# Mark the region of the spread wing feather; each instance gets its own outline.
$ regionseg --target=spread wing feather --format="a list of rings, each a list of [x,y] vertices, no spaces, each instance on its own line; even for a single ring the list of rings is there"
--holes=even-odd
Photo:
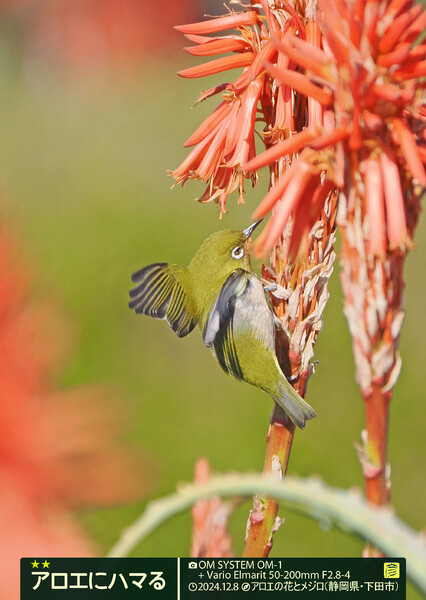
[[[232,375],[238,379],[243,379],[243,375],[236,350],[233,327],[233,323],[236,301],[239,296],[244,293],[248,283],[247,277],[244,271],[238,269],[230,275],[221,289],[213,307],[209,314],[203,330],[203,339],[206,346],[209,347],[213,346],[217,358],[220,365],[225,372]]]
[[[142,313],[158,319],[166,319],[172,329],[179,337],[183,337],[190,333],[198,321],[191,317],[187,309],[187,296],[182,286],[173,273],[173,266],[166,263],[155,263],[141,269],[132,276],[132,281],[138,285],[129,292],[131,300],[128,306],[138,314]]]

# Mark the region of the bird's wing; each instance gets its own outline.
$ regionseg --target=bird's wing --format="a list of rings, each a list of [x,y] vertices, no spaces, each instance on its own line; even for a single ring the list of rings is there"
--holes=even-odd
[[[248,274],[242,270],[236,270],[228,278],[221,289],[213,307],[209,314],[203,330],[203,339],[206,346],[209,347],[213,346],[218,361],[224,371],[239,379],[243,379],[243,374],[239,362],[236,350],[233,329],[233,325],[235,306],[237,299],[245,292],[248,282]]]
[[[128,306],[137,313],[143,313],[158,319],[166,319],[172,329],[179,337],[183,337],[190,333],[198,321],[188,313],[188,299],[184,289],[175,276],[173,271],[177,271],[178,267],[164,263],[154,263],[140,270],[132,276],[132,281],[138,285],[129,292],[131,299]]]

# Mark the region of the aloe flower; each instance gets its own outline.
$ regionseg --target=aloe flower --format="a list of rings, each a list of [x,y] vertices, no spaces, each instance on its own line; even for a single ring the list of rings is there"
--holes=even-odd
[[[341,195],[342,211],[349,208],[348,191],[355,187],[364,199],[360,208],[365,215],[365,236],[368,240],[368,252],[382,257],[388,249],[404,248],[410,244],[412,231],[407,226],[405,196],[408,189],[418,195],[426,182],[426,175],[422,162],[425,158],[424,142],[425,99],[417,79],[426,74],[426,43],[412,45],[426,24],[426,13],[422,7],[411,2],[384,2],[350,3],[342,0],[338,3],[319,0],[317,19],[322,36],[321,48],[314,48],[305,40],[289,36],[282,40],[273,40],[280,54],[296,63],[305,73],[299,75],[309,96],[315,96],[324,108],[322,127],[311,125],[242,166],[246,169],[256,169],[290,155],[296,150],[301,151],[299,158],[271,190],[255,212],[256,217],[264,216],[275,206],[275,212],[258,245],[259,252],[264,253],[273,245],[290,215],[294,213],[296,220],[307,218],[304,212],[297,210],[306,190],[319,174],[345,193]],[[323,90],[332,93],[332,107],[307,88],[313,77]],[[288,81],[288,74],[277,65],[266,65],[278,83]],[[311,209],[319,215],[323,204],[321,200]],[[299,184],[292,184],[295,177]]]
[[[19,594],[19,559],[23,556],[90,556],[96,554],[96,548],[72,512],[76,507],[103,506],[122,503],[139,497],[144,484],[133,475],[144,465],[118,439],[117,415],[111,408],[111,394],[99,387],[87,386],[65,391],[54,387],[52,371],[56,374],[60,351],[58,339],[58,319],[49,306],[34,305],[28,298],[30,271],[17,256],[15,248],[3,229],[0,241],[0,351],[2,357],[0,371],[0,526],[1,533],[0,556],[3,571],[0,583],[0,598],[17,598]]]
[[[223,101],[187,141],[185,146],[195,146],[180,166],[171,172],[177,183],[184,183],[189,179],[196,179],[207,183],[206,189],[199,201],[204,202],[214,200],[219,204],[221,215],[226,209],[226,202],[229,194],[239,188],[239,202],[244,201],[244,180],[249,178],[254,186],[257,181],[256,169],[242,167],[255,156],[255,128],[259,121],[264,122],[263,139],[267,147],[276,141],[284,132],[293,131],[294,127],[291,104],[291,89],[272,89],[273,78],[265,71],[265,65],[277,60],[288,68],[288,60],[280,61],[274,35],[279,40],[284,32],[295,34],[301,26],[300,19],[290,6],[282,23],[277,22],[276,16],[268,7],[267,2],[262,2],[267,22],[255,4],[251,10],[201,22],[177,27],[188,39],[197,45],[185,49],[193,55],[203,57],[232,52],[231,56],[222,57],[179,72],[182,77],[201,77],[243,67],[243,72],[234,82],[222,84],[202,94],[199,102],[220,93]],[[211,37],[205,35],[225,31],[235,27],[238,33]],[[294,71],[295,64],[293,70],[287,69],[293,76],[292,84],[295,90],[299,85],[299,74]],[[331,93],[313,85],[321,99],[325,96],[331,102]]]
[[[365,401],[366,427],[359,450],[369,500],[377,505],[389,502],[390,485],[387,452],[389,403],[401,366],[398,345],[404,315],[402,307],[403,273],[404,258],[411,244],[420,209],[419,200],[425,185],[425,98],[419,78],[426,74],[425,43],[413,44],[426,25],[426,12],[422,6],[400,1],[356,3],[319,1],[318,20],[322,35],[322,48],[313,50],[305,40],[293,38],[275,42],[278,50],[308,72],[314,73],[323,87],[333,92],[333,110],[326,109],[323,128],[314,132],[311,126],[245,164],[244,168],[253,169],[283,158],[295,147],[301,151],[299,157],[270,191],[254,214],[262,217],[273,208],[274,212],[257,248],[264,253],[277,240],[290,215],[294,214],[296,231],[306,219],[306,212],[299,210],[309,185],[320,172],[324,181],[330,181],[340,192],[338,220],[343,236],[342,256],[343,264],[342,283],[345,296],[345,311],[352,335],[357,377]],[[269,71],[278,79],[285,80],[285,74],[273,65]],[[321,210],[321,202],[316,206],[311,193],[311,211]]]
[[[304,395],[312,366],[313,346],[322,324],[322,313],[327,295],[327,282],[334,264],[333,240],[336,221],[342,233],[343,287],[345,295],[345,310],[352,336],[357,375],[366,406],[366,427],[359,450],[369,500],[380,505],[389,501],[389,484],[386,458],[389,400],[402,363],[397,350],[402,320],[403,261],[412,239],[420,208],[418,203],[425,186],[425,136],[426,105],[420,78],[426,76],[425,42],[416,43],[426,24],[426,10],[411,0],[358,1],[328,0],[271,3],[265,0],[242,6],[248,10],[179,29],[201,48],[191,53],[207,57],[200,49],[222,52],[225,48],[234,54],[179,73],[184,76],[201,76],[241,66],[244,70],[234,83],[223,83],[202,95],[200,101],[220,93],[224,100],[187,142],[196,146],[181,166],[172,173],[178,182],[199,178],[208,184],[201,201],[217,200],[223,213],[229,193],[239,186],[242,201],[244,177],[256,182],[258,169],[269,165],[270,189],[253,214],[256,219],[272,214],[254,246],[261,257],[270,252],[270,266],[262,269],[270,290],[271,303],[284,331],[277,335],[277,358],[288,354],[281,367],[297,376],[296,388]],[[276,505],[269,499],[256,500],[250,516],[244,555],[267,557],[277,525]],[[264,471],[285,474],[294,431],[280,416],[274,413],[268,438]],[[258,126],[266,150],[256,155],[252,134]],[[205,36],[237,26],[237,34],[213,38]]]

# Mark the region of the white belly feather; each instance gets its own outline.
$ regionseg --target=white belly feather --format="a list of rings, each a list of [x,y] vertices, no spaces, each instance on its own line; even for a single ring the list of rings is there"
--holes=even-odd
[[[245,291],[236,301],[233,323],[234,327],[234,331],[250,331],[252,336],[262,342],[265,346],[274,350],[275,346],[275,327],[272,312],[267,303],[262,285],[260,281],[256,276],[252,275]]]

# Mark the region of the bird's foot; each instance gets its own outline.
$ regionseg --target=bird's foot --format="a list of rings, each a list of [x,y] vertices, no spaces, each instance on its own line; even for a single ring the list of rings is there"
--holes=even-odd
[[[278,330],[282,330],[282,324],[279,318],[273,313],[275,329]]]
[[[293,383],[296,382],[299,378],[299,373],[297,373],[291,376],[287,377],[286,378],[289,383]]]

